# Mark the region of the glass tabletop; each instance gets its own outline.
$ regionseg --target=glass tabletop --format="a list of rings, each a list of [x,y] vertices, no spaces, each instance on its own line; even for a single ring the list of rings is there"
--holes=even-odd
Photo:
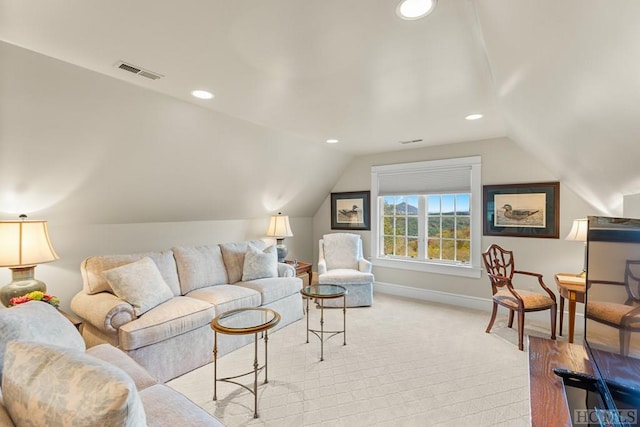
[[[218,332],[230,334],[240,334],[256,332],[268,329],[276,325],[280,320],[280,315],[272,309],[256,307],[252,308],[242,308],[229,311],[222,313],[214,318],[211,323],[211,327]]]
[[[313,298],[334,298],[343,296],[348,293],[347,289],[341,286],[332,284],[318,284],[304,287],[301,291],[302,295]]]

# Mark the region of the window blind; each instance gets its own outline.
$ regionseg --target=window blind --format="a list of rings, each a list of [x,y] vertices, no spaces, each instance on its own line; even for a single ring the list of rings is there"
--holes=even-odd
[[[378,196],[398,195],[461,193],[469,193],[471,190],[471,165],[463,165],[465,166],[417,169],[400,171],[378,172]]]

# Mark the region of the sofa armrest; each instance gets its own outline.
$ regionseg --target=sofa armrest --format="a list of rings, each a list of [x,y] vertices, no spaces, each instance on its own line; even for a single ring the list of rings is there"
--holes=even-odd
[[[318,263],[318,274],[323,274],[327,273],[327,269],[326,262],[324,259],[320,259]]]
[[[358,261],[358,268],[360,272],[369,273],[371,273],[372,267],[372,263],[364,258],[360,258]]]
[[[278,277],[296,277],[296,269],[292,266],[288,264],[284,263],[278,263]]]
[[[105,292],[89,295],[83,292],[80,292],[71,299],[71,310],[96,328],[106,333],[111,333],[116,332],[123,325],[137,318],[131,305],[112,294]]]

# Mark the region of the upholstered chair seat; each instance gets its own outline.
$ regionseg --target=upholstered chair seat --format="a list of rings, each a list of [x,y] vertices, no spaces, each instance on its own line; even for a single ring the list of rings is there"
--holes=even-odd
[[[541,310],[552,307],[555,303],[549,296],[536,292],[524,290],[518,290],[517,293],[522,298],[523,304],[525,309],[532,310],[536,309]],[[497,300],[501,305],[511,307],[516,310],[518,309],[518,301],[508,289],[500,290],[493,296],[493,299]]]

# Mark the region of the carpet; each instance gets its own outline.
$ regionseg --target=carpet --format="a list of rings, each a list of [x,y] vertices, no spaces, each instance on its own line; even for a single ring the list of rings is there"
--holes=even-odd
[[[343,345],[342,335],[338,335],[325,342],[324,361],[320,361],[320,342],[314,335],[306,345],[306,323],[303,319],[269,335],[269,383],[258,387],[258,419],[253,419],[253,395],[233,384],[218,383],[218,401],[213,402],[213,364],[204,366],[169,382],[169,386],[182,393],[228,426],[409,426],[529,426],[528,353],[517,350],[517,330],[506,328],[507,310],[499,311],[492,333],[484,333],[491,313],[440,304],[424,302],[376,293],[373,307],[347,309],[347,346]],[[253,361],[253,345],[249,345],[219,359],[218,375],[233,375],[251,370]],[[525,333],[549,338],[548,324],[527,318]],[[341,329],[342,313],[340,309],[325,309],[325,329]],[[311,324],[319,327],[319,309],[312,307],[309,314]],[[252,386],[252,376],[247,376],[242,383]],[[259,341],[260,364],[263,356],[263,342]]]

